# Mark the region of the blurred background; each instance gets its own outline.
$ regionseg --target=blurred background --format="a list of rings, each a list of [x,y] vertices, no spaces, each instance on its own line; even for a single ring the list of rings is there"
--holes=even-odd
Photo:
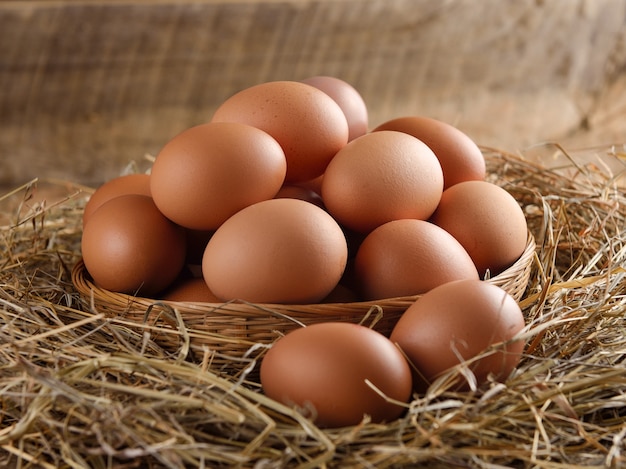
[[[0,185],[11,187],[35,178],[56,178],[93,186],[119,174],[133,161],[145,160],[144,155],[155,155],[170,138],[186,128],[207,121],[221,101],[245,87],[269,80],[298,80],[314,75],[332,75],[348,81],[361,93],[369,108],[371,128],[393,117],[416,114],[438,118],[459,127],[480,145],[529,154],[549,141],[574,149],[626,143],[626,1],[614,0],[203,0],[20,1],[0,1]],[[548,158],[550,154],[542,151],[535,157]]]

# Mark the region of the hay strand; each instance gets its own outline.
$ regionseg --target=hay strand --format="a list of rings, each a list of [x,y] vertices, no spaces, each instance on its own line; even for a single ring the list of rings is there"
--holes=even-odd
[[[604,164],[581,162],[556,144],[547,146],[569,163],[550,169],[519,156],[493,149],[484,149],[493,180],[511,192],[522,203],[537,244],[530,282],[521,303],[528,325],[522,332],[528,344],[520,366],[505,383],[492,382],[471,392],[454,392],[451,384],[459,373],[471,380],[466,363],[438,379],[424,395],[415,395],[403,417],[384,425],[365,420],[354,427],[326,430],[317,427],[299,411],[265,398],[253,376],[262,347],[250,340],[241,373],[230,374],[214,366],[218,358],[207,346],[189,354],[189,345],[200,332],[190,328],[189,335],[175,351],[158,345],[159,325],[149,324],[139,331],[129,320],[112,318],[85,305],[72,283],[71,270],[80,255],[81,213],[88,190],[66,183],[67,194],[56,203],[31,202],[38,181],[0,196],[0,208],[11,206],[6,224],[0,229],[3,256],[0,263],[0,464],[6,467],[81,468],[290,467],[374,467],[583,468],[626,467],[626,199],[618,182],[624,174],[609,172]],[[588,149],[619,167],[625,161],[623,148]],[[181,321],[173,307],[172,321]]]

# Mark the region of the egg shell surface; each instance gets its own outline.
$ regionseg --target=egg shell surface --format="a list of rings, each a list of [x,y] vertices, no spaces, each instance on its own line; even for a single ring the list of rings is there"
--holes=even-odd
[[[390,120],[376,127],[373,131],[392,130],[404,132],[418,138],[431,148],[440,162],[443,172],[445,189],[459,182],[470,180],[485,180],[486,166],[483,154],[477,144],[466,134],[459,129],[450,124],[433,118],[422,116],[405,116]]]
[[[120,176],[109,180],[98,187],[90,197],[85,206],[83,212],[83,228],[88,219],[94,211],[107,201],[115,197],[123,195],[135,194],[151,196],[150,187],[150,175],[141,173]]]
[[[316,192],[310,188],[299,185],[283,185],[274,198],[293,198],[302,200],[306,201],[323,208],[323,202],[321,196]]]
[[[410,401],[412,387],[411,371],[405,358],[391,341],[380,333],[361,325],[337,322],[328,322],[310,325],[290,332],[276,342],[263,358],[260,369],[261,384],[266,396],[290,406],[295,406],[311,416],[316,424],[325,427],[343,427],[360,423],[367,414],[374,422],[389,422],[397,418],[405,411],[404,407],[385,399],[367,384],[366,379],[387,397],[403,403]]]
[[[239,123],[221,122],[197,125],[182,132],[169,141],[158,154],[151,170],[151,192],[158,209],[176,223],[187,228],[202,231],[214,230],[229,217],[246,206],[274,197],[284,182],[286,171],[285,155],[277,141],[267,133],[254,127]]]
[[[287,162],[286,182],[307,181],[321,175],[336,152],[347,143],[349,130],[345,115],[337,103],[323,91],[304,83],[293,81],[273,81],[255,85],[240,91],[227,99],[217,108],[212,117],[212,122],[238,122],[250,125],[266,131],[276,139],[284,150]]]
[[[81,241],[81,250],[86,269],[99,287],[116,292],[152,296],[163,290],[175,280],[183,268],[186,255],[186,239],[184,229],[168,219],[159,211],[151,198],[147,196],[134,194],[116,197],[103,204],[92,214],[84,228]]]
[[[524,346],[524,340],[514,338],[525,326],[523,314],[517,302],[504,289],[481,280],[457,280],[434,288],[420,297],[403,313],[390,335],[390,340],[397,344],[417,370],[414,374],[414,387],[417,392],[423,393],[436,378],[464,361],[472,372],[478,387],[486,382],[490,374],[497,380],[505,380],[519,363]],[[458,389],[469,389],[469,383],[458,375]]]
[[[524,251],[528,238],[528,228],[524,212],[514,197],[502,187],[487,181],[464,181],[445,190],[438,206],[430,220],[454,236],[469,253],[482,279],[489,272],[490,276],[494,276],[514,264]]]
[[[478,272],[470,256],[456,239],[440,227],[426,221],[411,219],[402,219],[385,223],[371,232],[360,245],[354,262],[363,296],[367,299],[379,299],[422,294],[437,286],[454,280],[469,279],[478,279]]]
[[[317,303],[329,294],[339,282],[347,263],[347,245],[341,229],[335,220],[321,208],[304,200],[289,198],[280,198],[260,202],[243,209],[231,217],[218,228],[208,243],[203,258],[202,271],[208,286],[222,300],[240,299],[260,303]]]
[[[440,164],[431,149],[417,138],[401,132],[391,131],[379,131],[362,136],[350,142],[338,152],[327,167],[322,180],[322,198],[326,208],[340,224],[360,232],[368,232],[388,221],[405,218],[428,219],[437,207],[443,191],[443,175]]]
[[[193,277],[191,278],[182,278],[174,282],[163,294],[163,299],[167,301],[188,302],[217,303],[222,303],[210,290],[202,277]]]
[[[349,128],[348,142],[356,138],[367,133],[369,124],[368,110],[365,101],[359,92],[349,83],[337,77],[321,75],[305,78],[302,82],[308,84],[317,88],[329,95],[341,108],[347,120]]]

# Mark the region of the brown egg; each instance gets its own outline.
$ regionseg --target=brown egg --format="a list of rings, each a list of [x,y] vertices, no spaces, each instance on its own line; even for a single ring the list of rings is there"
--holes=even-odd
[[[411,219],[403,219],[389,222],[380,226],[370,233],[361,244],[355,260],[355,266],[362,293],[366,299],[379,299],[422,294],[441,284],[460,279],[478,279],[478,273],[470,256],[454,237],[441,228],[426,221]]]
[[[318,176],[315,178],[307,181],[299,182],[297,184],[298,186],[306,188],[311,190],[318,194],[321,194],[321,189],[323,177],[323,173],[322,175]]]
[[[443,177],[441,167],[435,155],[423,142],[405,133],[392,131],[380,131],[367,134],[352,141],[338,152],[326,169],[322,183],[322,198],[326,208],[340,224],[357,231],[368,232],[388,221],[405,218],[427,219],[437,207],[443,191]]]
[[[370,416],[374,423],[389,422],[398,418],[406,409],[393,401],[404,403],[409,401],[411,394],[411,371],[406,360],[395,345],[380,333],[361,325],[336,322],[327,322],[296,329],[277,341],[262,359],[260,370],[261,385],[266,395],[289,406],[295,406],[312,418],[317,425],[324,427],[340,427],[359,424],[365,416]],[[369,386],[368,382],[381,392],[382,396]]]
[[[286,170],[286,161],[281,146],[269,134],[249,125],[229,122],[201,124],[183,131],[167,143],[158,154],[151,171],[151,192],[158,209],[176,223],[190,229],[206,231],[214,230],[230,216],[245,207],[257,202],[273,198],[283,184]]]
[[[274,198],[293,198],[303,200],[314,204],[318,206],[323,208],[323,202],[321,196],[316,192],[309,188],[303,186],[297,185],[284,185],[278,192]]]
[[[317,88],[329,95],[341,108],[347,120],[349,128],[348,142],[356,138],[368,132],[368,110],[363,98],[359,92],[349,83],[336,77],[321,75],[307,78],[301,81]]]
[[[347,245],[340,227],[332,217],[318,206],[298,199],[284,198],[263,201],[243,209],[234,215],[218,228],[209,242],[204,254],[202,268],[204,277],[210,289],[222,300],[240,299],[261,303],[317,303],[329,294],[338,283],[344,271],[347,259]]]
[[[445,190],[437,209],[431,218],[432,222],[449,232],[457,239],[469,254],[476,266],[482,278],[488,271],[492,277],[512,265],[522,254],[526,246],[528,231],[525,216],[520,206],[513,196],[504,189],[492,183],[484,181],[464,181]]]
[[[491,374],[496,380],[505,380],[519,363],[524,346],[524,341],[515,337],[525,327],[523,315],[517,302],[504,290],[492,284],[478,280],[460,280],[441,285],[426,293],[407,309],[393,329],[390,340],[399,346],[416,369],[414,376],[414,386],[417,392],[424,392],[431,383],[444,373],[463,362],[475,377],[477,386],[483,384]],[[456,388],[464,390],[471,386],[459,374]]]
[[[184,278],[180,279],[170,286],[163,295],[163,299],[167,301],[215,303],[221,303],[221,301],[211,292],[203,278],[199,277],[200,278]]]
[[[407,116],[393,119],[382,124],[375,128],[374,131],[387,130],[401,131],[411,135],[421,140],[431,148],[441,163],[444,179],[444,189],[462,181],[471,180],[484,180],[486,170],[484,157],[480,149],[470,137],[457,128],[445,122],[428,117],[418,116]]]
[[[85,226],[87,220],[91,215],[98,208],[104,203],[113,198],[121,195],[136,194],[150,196],[150,176],[147,174],[140,173],[138,174],[131,174],[117,177],[110,180],[99,186],[96,190],[90,197],[83,211],[83,226]]]
[[[212,117],[212,122],[239,122],[257,127],[272,135],[282,145],[287,161],[286,183],[310,180],[321,175],[329,162],[338,150],[346,144],[348,139],[348,124],[342,110],[334,100],[321,90],[301,82],[289,81],[275,81],[256,85],[236,93],[221,104]]]
[[[87,270],[97,285],[108,290],[145,296],[152,296],[170,285],[182,270],[186,254],[184,229],[169,220],[159,211],[151,198],[147,196],[133,194],[116,197],[103,204],[99,209],[92,214],[84,228],[81,243],[82,256]]]

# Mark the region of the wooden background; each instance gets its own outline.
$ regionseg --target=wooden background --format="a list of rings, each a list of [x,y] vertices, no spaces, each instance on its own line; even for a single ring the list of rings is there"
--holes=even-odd
[[[19,1],[0,1],[0,184],[11,186],[35,178],[59,178],[94,185],[119,174],[132,161],[142,161],[145,154],[156,154],[164,143],[181,130],[207,120],[220,102],[244,87],[268,80],[299,79],[318,74],[335,75],[353,84],[367,101],[372,126],[399,115],[420,114],[442,119],[459,127],[481,144],[516,152],[548,140],[574,147],[626,142],[626,2],[617,0],[443,0],[127,1]]]

